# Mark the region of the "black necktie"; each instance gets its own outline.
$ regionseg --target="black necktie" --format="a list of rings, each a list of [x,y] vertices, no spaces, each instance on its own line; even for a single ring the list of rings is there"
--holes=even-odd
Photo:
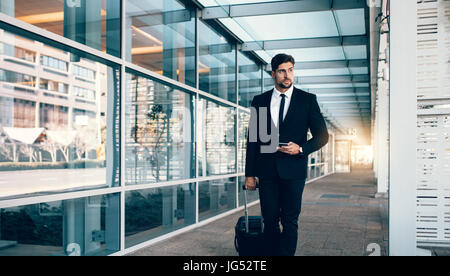
[[[281,125],[283,121],[284,108],[285,104],[285,99],[286,95],[282,94],[279,95],[282,97],[280,106],[278,122],[278,128],[281,129]]]

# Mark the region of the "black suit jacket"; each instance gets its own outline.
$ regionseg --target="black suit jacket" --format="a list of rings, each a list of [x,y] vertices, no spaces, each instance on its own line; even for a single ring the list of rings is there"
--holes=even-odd
[[[278,129],[275,126],[272,120],[270,110],[270,105],[273,89],[254,97],[251,105],[252,109],[249,126],[249,130],[247,141],[245,177],[256,176],[263,180],[271,180],[275,178],[277,174],[284,179],[305,179],[307,176],[307,171],[308,155],[324,146],[328,141],[328,133],[325,122],[318,105],[316,95],[303,91],[294,87],[288,111],[283,121],[282,127],[279,133],[279,141],[276,136],[272,137],[271,141],[267,141],[267,137],[260,135],[261,127],[266,123],[268,134],[278,133]],[[303,154],[291,155],[277,151],[278,142],[289,142],[294,142],[303,148]],[[308,128],[311,132],[312,138],[307,141],[307,136]],[[257,133],[250,131],[251,126],[257,127]],[[261,118],[265,114],[267,118]]]

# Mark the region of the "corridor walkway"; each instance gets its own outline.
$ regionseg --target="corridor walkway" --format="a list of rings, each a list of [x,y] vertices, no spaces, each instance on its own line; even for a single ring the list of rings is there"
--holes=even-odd
[[[376,190],[374,175],[372,170],[355,170],[350,173],[333,174],[306,185],[303,197],[303,206],[299,221],[299,240],[296,255],[303,256],[307,255],[356,256],[375,254],[387,255],[387,199],[381,198],[375,198]],[[157,243],[129,254],[135,256],[181,256],[236,256],[237,254],[234,248],[234,225],[243,212],[238,210],[237,212],[208,224]],[[256,215],[260,214],[259,203],[249,208],[249,215]],[[368,246],[381,249],[368,250]]]

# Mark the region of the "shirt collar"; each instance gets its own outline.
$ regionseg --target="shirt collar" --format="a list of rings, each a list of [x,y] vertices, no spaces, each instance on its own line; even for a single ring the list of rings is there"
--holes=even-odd
[[[284,93],[283,94],[287,95],[286,96],[286,98],[291,98],[293,91],[294,85],[293,85]],[[274,89],[274,94],[275,96],[280,98],[282,93],[281,92],[276,89],[276,86]]]

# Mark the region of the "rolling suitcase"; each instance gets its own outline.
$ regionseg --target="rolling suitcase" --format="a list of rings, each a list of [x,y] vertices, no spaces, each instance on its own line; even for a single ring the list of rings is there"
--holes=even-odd
[[[264,226],[263,221],[261,216],[248,216],[247,205],[247,191],[244,184],[243,188],[244,192],[244,216],[240,217],[235,227],[235,246],[236,250],[240,256],[264,256],[264,242],[263,238]]]

